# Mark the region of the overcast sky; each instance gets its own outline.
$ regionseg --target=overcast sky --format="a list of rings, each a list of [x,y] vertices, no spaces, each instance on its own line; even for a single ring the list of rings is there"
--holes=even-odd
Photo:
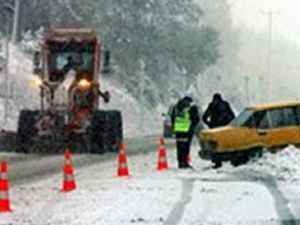
[[[267,32],[268,24],[268,18],[266,15],[267,12],[271,10],[275,12],[273,20],[273,29],[274,35],[279,35],[287,39],[296,43],[300,46],[300,0],[231,0],[232,4],[233,19],[236,25],[246,25],[250,27],[259,31],[263,31]]]

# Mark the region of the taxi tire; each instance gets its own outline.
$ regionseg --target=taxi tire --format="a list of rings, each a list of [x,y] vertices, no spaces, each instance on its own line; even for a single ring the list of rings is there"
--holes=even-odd
[[[295,148],[300,149],[300,143],[296,144],[294,144]]]
[[[249,153],[247,152],[241,152],[237,153],[234,153],[231,160],[230,159],[231,164],[235,167],[245,164],[249,161],[250,157],[249,158]]]

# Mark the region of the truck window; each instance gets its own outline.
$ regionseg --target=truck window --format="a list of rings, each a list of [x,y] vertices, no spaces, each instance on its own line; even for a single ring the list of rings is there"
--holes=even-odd
[[[54,43],[50,45],[48,57],[49,57],[49,67],[50,81],[62,81],[65,75],[69,71],[65,71],[70,68],[78,72],[82,72],[83,71],[93,75],[94,69],[94,47],[92,43],[88,45],[85,42],[85,44],[73,42],[66,44],[62,43]]]

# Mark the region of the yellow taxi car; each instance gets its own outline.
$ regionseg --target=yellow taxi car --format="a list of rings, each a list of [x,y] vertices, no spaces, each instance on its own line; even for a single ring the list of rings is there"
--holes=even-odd
[[[256,155],[262,155],[262,148],[275,149],[284,147],[290,144],[299,145],[300,143],[300,101],[291,101],[289,102],[281,102],[258,105],[244,109],[228,126],[207,130],[200,131],[198,136],[201,147],[199,154],[201,158],[212,160],[212,159],[222,161],[230,161],[234,164],[248,161],[249,157]]]

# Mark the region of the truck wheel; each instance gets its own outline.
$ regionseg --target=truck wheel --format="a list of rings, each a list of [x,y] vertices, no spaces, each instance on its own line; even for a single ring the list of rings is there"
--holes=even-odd
[[[90,129],[89,130],[89,137],[90,141],[89,145],[90,150],[88,150],[92,153],[94,153],[103,154],[105,151],[105,144],[106,140],[105,133],[107,129],[106,128],[107,125],[106,122],[107,113],[104,111],[95,111],[92,116]]]
[[[33,137],[37,134],[37,129],[35,126],[36,121],[39,114],[39,111],[35,110],[35,111],[26,110],[22,110],[20,113],[19,118],[17,131],[16,144],[16,152],[23,153],[29,153],[32,148],[34,145]]]
[[[122,119],[122,116],[120,111],[112,110],[114,111],[109,111],[107,112],[108,114],[107,122],[108,126],[108,149],[106,150],[110,151],[114,151],[115,152],[119,150],[119,146],[123,139]]]
[[[122,123],[122,119],[120,111],[97,111],[93,113],[91,121],[91,126],[89,131],[90,143],[89,142],[90,148],[90,152],[95,153],[102,154],[107,151],[117,151],[119,144],[123,138]]]

